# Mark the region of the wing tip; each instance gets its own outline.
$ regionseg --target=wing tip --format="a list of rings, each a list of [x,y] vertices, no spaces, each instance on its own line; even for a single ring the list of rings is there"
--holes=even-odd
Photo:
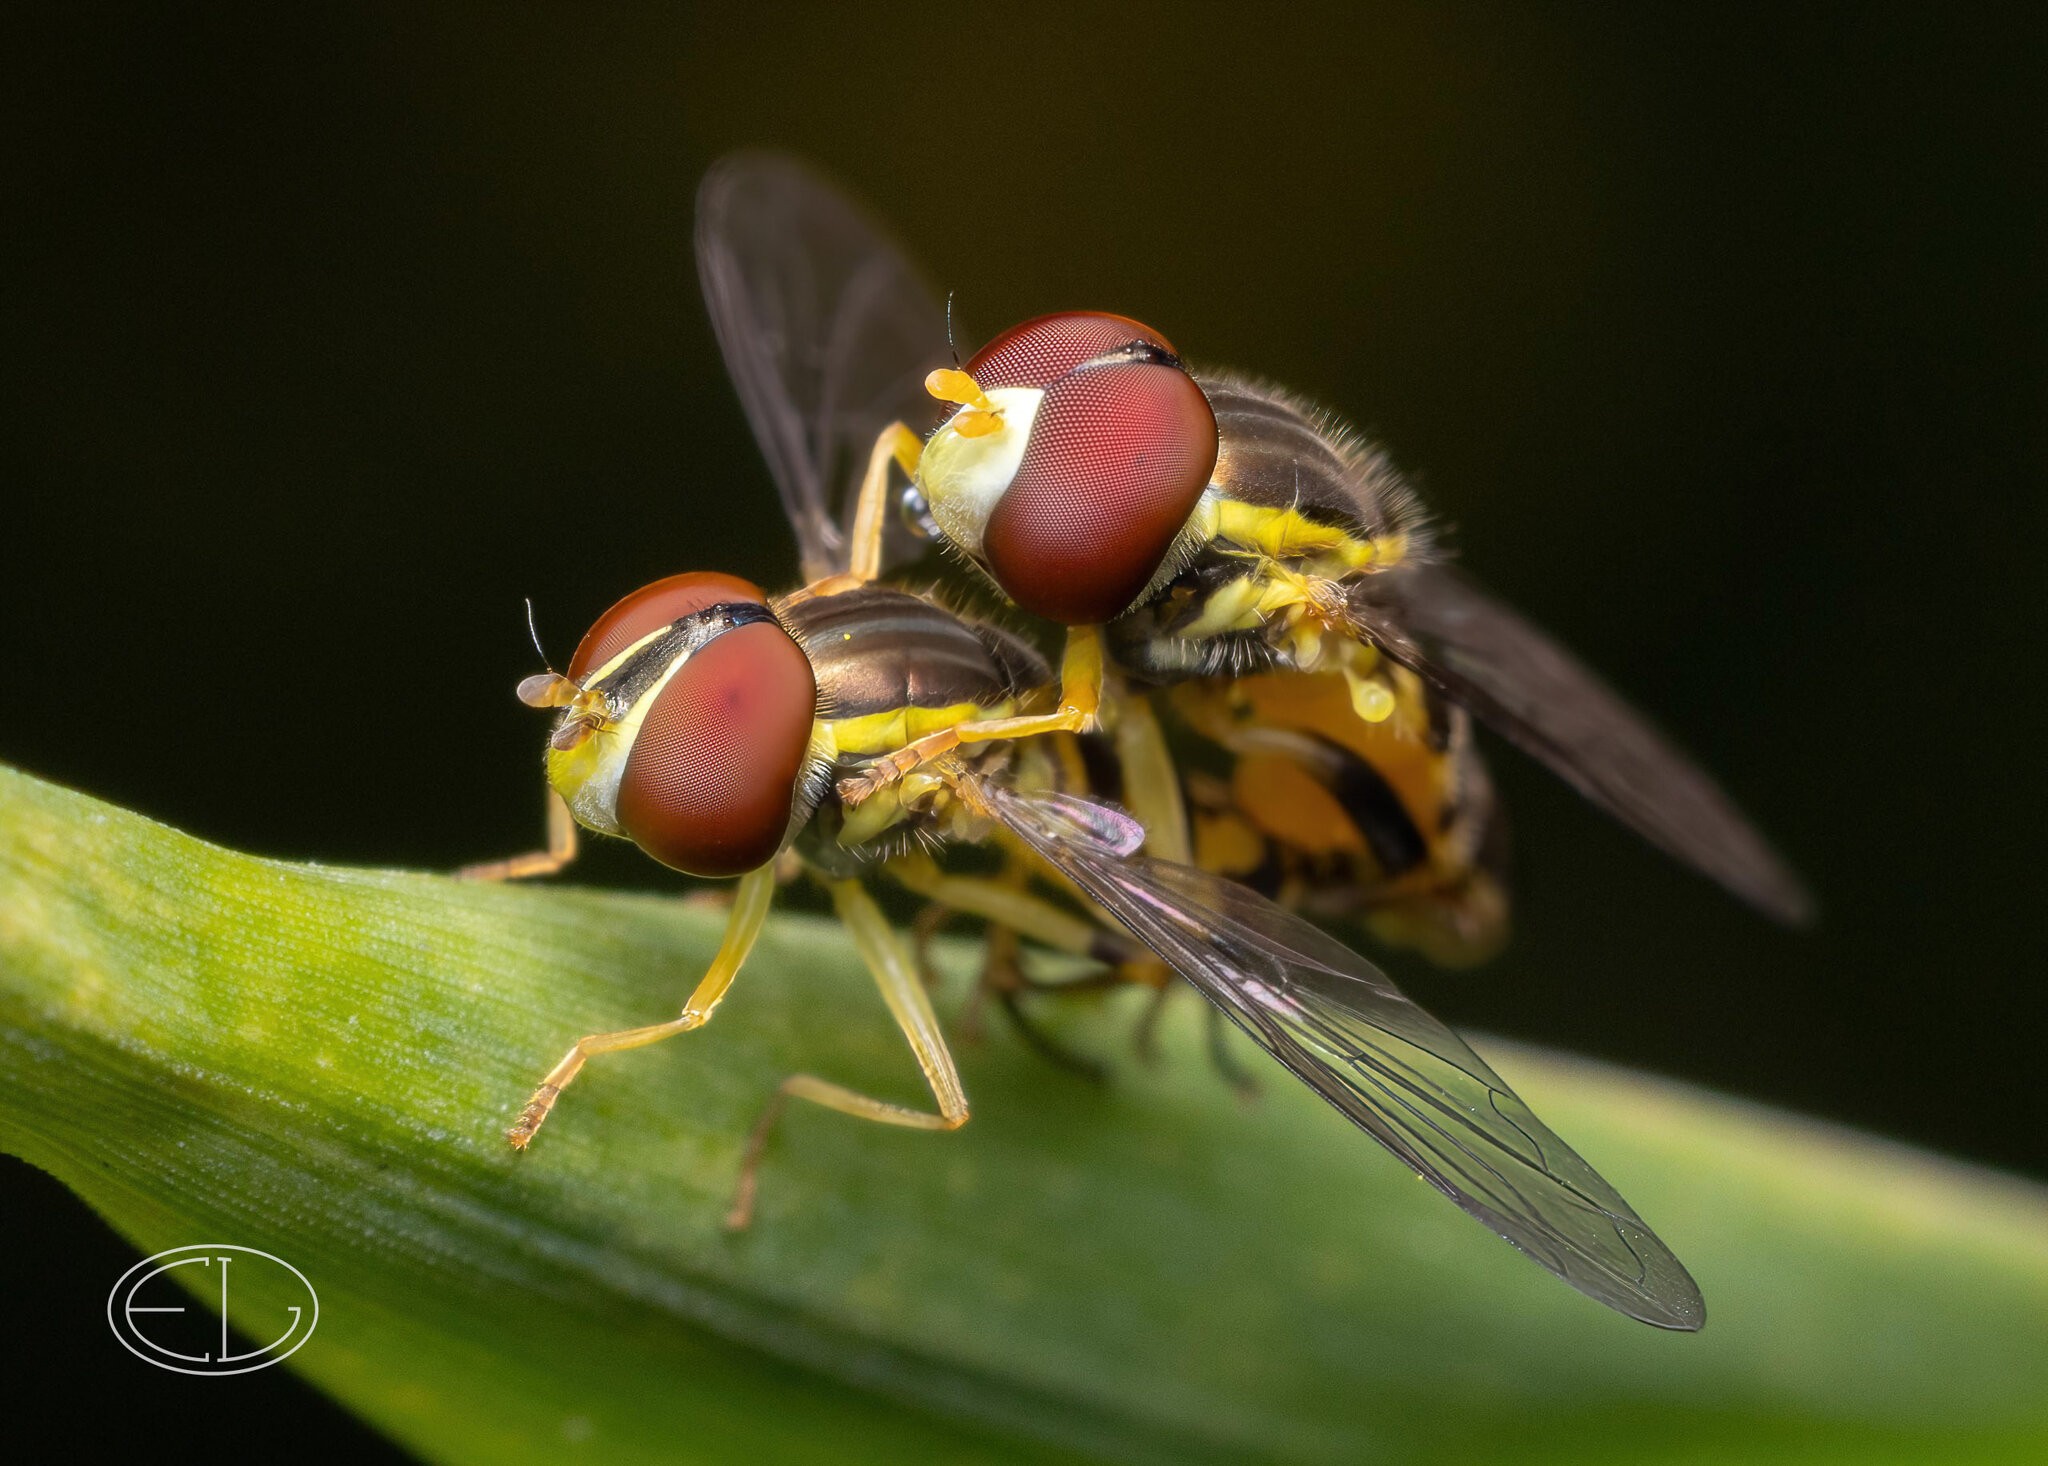
[[[1641,1322],[1666,1331],[1682,1333],[1698,1333],[1704,1329],[1706,1322],[1706,1309],[1704,1297],[1681,1268],[1680,1273],[1688,1287],[1685,1295],[1678,1298],[1658,1298],[1657,1307],[1632,1310],[1630,1316]]]
[[[1674,1333],[1695,1334],[1703,1331],[1706,1321],[1703,1303],[1698,1309],[1688,1312],[1674,1311],[1670,1313],[1653,1315],[1647,1311],[1636,1311],[1629,1313],[1630,1317],[1651,1327]]]
[[[1588,1279],[1568,1270],[1559,1275],[1579,1291],[1635,1321],[1669,1332],[1696,1333],[1705,1327],[1707,1312],[1703,1294],[1683,1263],[1640,1220],[1624,1224],[1617,1220],[1617,1233],[1642,1266],[1642,1273],[1634,1281],[1596,1274]]]
[[[1743,870],[1722,875],[1720,881],[1731,893],[1780,926],[1794,930],[1809,929],[1817,923],[1820,915],[1818,902],[1812,890],[1791,867],[1760,841],[1760,856],[1749,861]]]

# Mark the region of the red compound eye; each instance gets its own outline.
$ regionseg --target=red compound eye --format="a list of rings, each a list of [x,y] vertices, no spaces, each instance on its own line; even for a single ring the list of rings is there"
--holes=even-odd
[[[982,542],[988,569],[1012,600],[1027,610],[1070,625],[1104,622],[1127,609],[1156,574],[1211,478],[1218,451],[1217,427],[1211,406],[1195,381],[1178,367],[1152,363],[1115,363],[1068,373],[1046,389],[1016,476],[989,516]]]
[[[1011,328],[986,345],[964,368],[985,391],[1005,387],[1045,388],[1082,363],[1135,342],[1143,342],[1177,355],[1164,336],[1134,319],[1103,312],[1066,312],[1040,316]]]
[[[692,572],[664,578],[633,592],[606,611],[582,638],[570,662],[567,677],[579,683],[590,673],[601,669],[616,655],[654,630],[715,604],[730,602],[766,603],[766,595],[756,586],[740,578],[714,572]]]
[[[619,786],[616,809],[619,825],[647,854],[666,865],[702,877],[734,876],[757,868],[776,855],[787,829],[815,717],[816,684],[809,660],[778,624],[759,622],[726,631],[691,655],[655,696],[635,739]]]

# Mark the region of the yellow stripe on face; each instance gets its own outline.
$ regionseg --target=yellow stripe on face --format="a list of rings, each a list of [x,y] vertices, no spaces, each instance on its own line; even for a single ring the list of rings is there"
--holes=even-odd
[[[640,726],[662,690],[689,657],[678,654],[655,682],[620,718],[598,729],[570,750],[549,749],[546,758],[547,778],[581,825],[604,834],[620,835],[616,814],[617,791]],[[621,664],[624,658],[666,630],[665,626],[607,663],[607,673]]]

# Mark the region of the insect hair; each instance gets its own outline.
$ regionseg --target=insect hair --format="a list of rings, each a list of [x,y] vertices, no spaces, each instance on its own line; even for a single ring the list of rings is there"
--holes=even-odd
[[[947,841],[944,835],[916,821],[907,821],[873,837],[856,847],[839,849],[835,854],[861,868],[878,867],[913,854],[937,857],[944,851]]]
[[[1436,531],[1425,505],[1387,452],[1336,412],[1271,380],[1235,371],[1196,370],[1195,377],[1217,404],[1219,424],[1228,440],[1234,397],[1296,420],[1316,438],[1336,462],[1340,484],[1368,530],[1378,536],[1401,536],[1407,543],[1402,563],[1419,563],[1441,558]]]

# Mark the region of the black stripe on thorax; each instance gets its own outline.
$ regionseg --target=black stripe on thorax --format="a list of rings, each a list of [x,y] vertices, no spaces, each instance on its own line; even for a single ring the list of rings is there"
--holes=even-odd
[[[606,695],[616,716],[625,713],[660,680],[677,661],[687,658],[729,631],[748,625],[775,621],[768,607],[752,602],[731,602],[714,605],[672,622],[669,628],[629,655],[615,670],[589,684]]]
[[[1198,378],[1215,410],[1222,447],[1215,487],[1227,497],[1259,507],[1297,511],[1310,520],[1337,527],[1361,539],[1389,533],[1415,517],[1414,507],[1398,471],[1378,448],[1331,422],[1324,414],[1279,389],[1225,374]]]
[[[992,705],[1016,694],[1015,668],[998,659],[971,624],[939,605],[908,592],[873,586],[803,601],[784,608],[781,619],[815,668],[823,714],[834,719],[853,718],[905,707],[938,708],[961,704]]]

